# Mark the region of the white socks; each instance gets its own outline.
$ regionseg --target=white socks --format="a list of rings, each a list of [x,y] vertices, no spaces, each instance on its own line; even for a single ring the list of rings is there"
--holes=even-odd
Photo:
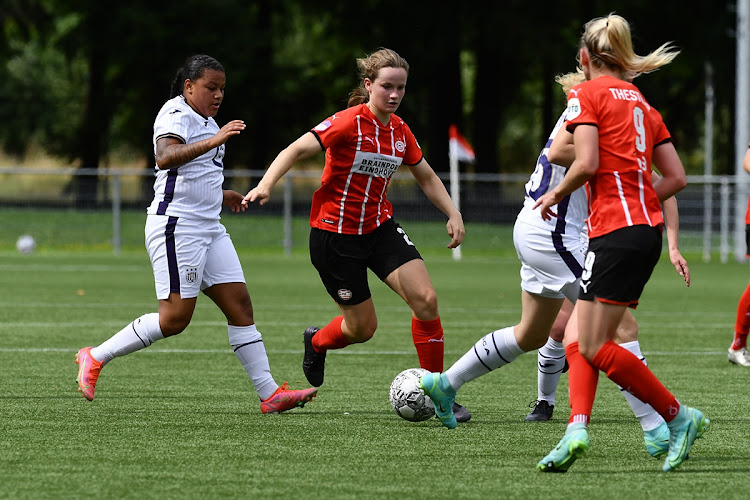
[[[463,384],[511,362],[525,352],[518,346],[513,333],[514,327],[508,327],[488,334],[478,341],[473,348],[468,351],[445,372],[446,377],[454,389],[458,390]]]
[[[260,332],[257,329],[255,325],[245,326],[237,326],[227,325],[229,342],[237,357],[250,378],[261,400],[267,399],[275,392],[278,387],[271,374],[269,363]]]
[[[621,392],[630,406],[641,425],[644,431],[653,430],[664,422],[664,419],[649,405],[641,401],[633,395],[620,387]],[[647,363],[640,350],[639,342],[637,340],[619,345],[626,349],[636,356],[647,366]]]
[[[156,341],[164,338],[159,325],[159,317],[158,313],[150,313],[139,317],[109,339],[100,345],[91,349],[91,354],[93,358],[105,364],[116,357],[123,356],[139,350],[149,346]]]
[[[227,325],[229,342],[243,367],[249,376],[260,398],[264,400],[271,396],[278,387],[271,375],[270,368],[261,335],[254,325],[242,327]],[[93,358],[105,364],[117,357],[126,355],[149,346],[156,341],[164,338],[159,325],[159,313],[151,313],[141,316],[100,345],[91,349],[91,354]]]
[[[538,351],[538,400],[543,400],[551,405],[555,405],[556,391],[559,380],[565,365],[565,350],[562,343],[549,338],[545,344]]]

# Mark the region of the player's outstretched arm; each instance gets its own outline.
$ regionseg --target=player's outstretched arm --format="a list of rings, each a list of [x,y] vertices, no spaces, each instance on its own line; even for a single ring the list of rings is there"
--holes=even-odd
[[[157,167],[162,170],[174,168],[181,166],[213,149],[225,143],[230,137],[240,134],[246,127],[242,120],[232,120],[221,128],[215,135],[207,139],[200,141],[186,144],[173,137],[165,137],[158,140],[156,144],[155,158]]]
[[[297,161],[310,157],[322,150],[321,146],[316,137],[310,132],[303,135],[280,152],[271,164],[257,186],[249,191],[241,202],[246,208],[249,203],[257,201],[260,205],[264,205],[270,197],[270,193],[272,189],[281,177],[288,172]]]

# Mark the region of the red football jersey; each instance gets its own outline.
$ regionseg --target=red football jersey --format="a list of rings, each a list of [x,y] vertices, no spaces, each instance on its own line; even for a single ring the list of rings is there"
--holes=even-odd
[[[659,112],[650,106],[638,89],[632,84],[610,76],[603,76],[582,83],[572,89],[568,96],[567,129],[572,132],[576,126],[584,124],[597,126],[599,138],[599,167],[596,173],[587,183],[589,202],[588,232],[591,239],[627,226],[642,225],[656,226],[663,223],[660,203],[651,183],[651,167],[653,147],[672,140]]]
[[[313,193],[310,221],[312,227],[343,234],[367,234],[375,230],[383,222],[392,217],[392,206],[386,197],[387,188],[390,180],[401,164],[417,165],[423,157],[421,149],[407,124],[394,114],[387,125],[381,124],[364,103],[338,112],[317,125],[312,131],[325,150],[325,165],[321,180],[321,187]]]

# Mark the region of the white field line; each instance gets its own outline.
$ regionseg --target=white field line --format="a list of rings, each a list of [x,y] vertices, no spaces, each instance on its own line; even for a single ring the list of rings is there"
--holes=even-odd
[[[110,309],[114,311],[132,308],[142,309],[146,312],[156,310],[156,300],[145,302],[117,303],[94,303],[88,302],[80,303],[66,302],[58,303],[42,302],[38,303],[28,302],[0,301],[0,307],[14,310],[23,309],[39,310],[44,309]],[[730,311],[698,311],[639,311],[636,315],[636,319],[649,317],[676,318],[697,317],[709,320],[713,318],[731,320],[733,326],[735,319],[735,313]],[[520,304],[519,307],[489,308],[470,308],[440,307],[441,315],[452,314],[464,314],[468,317],[476,317],[477,315],[508,314],[520,315]],[[319,305],[307,304],[267,304],[258,309],[258,314],[269,311],[310,311],[318,314],[321,310]],[[378,307],[378,312],[409,312],[408,306],[382,306]],[[195,309],[215,309],[215,305],[207,300],[199,301]],[[681,324],[681,326],[695,325],[695,322]],[[335,312],[333,304],[331,304],[331,315]]]
[[[232,354],[232,349],[168,349],[152,348],[143,350],[138,352],[158,354],[180,353],[201,355],[202,354]],[[327,354],[360,356],[367,355],[405,355],[414,356],[414,350],[404,351],[373,351],[358,349],[353,350],[339,350],[331,351]],[[31,353],[75,353],[78,349],[62,348],[26,348],[0,347],[0,352]],[[693,351],[676,351],[664,352],[656,351],[652,352],[648,351],[643,351],[644,356],[681,356],[726,355],[726,351],[705,351],[701,352]],[[304,350],[268,350],[268,354],[303,354]],[[463,354],[463,351],[446,351],[446,354]]]
[[[73,272],[77,273],[84,272],[105,272],[140,271],[151,271],[150,265],[147,263],[143,265],[112,265],[102,264],[98,265],[94,264],[63,264],[59,265],[45,264],[0,264],[0,271],[43,271],[66,272]]]
[[[110,330],[121,329],[130,322],[126,320],[120,321],[110,320],[95,322],[88,321],[74,322],[8,322],[0,323],[0,332],[5,330],[32,329],[45,329],[52,331],[59,329],[83,329]],[[723,322],[712,321],[708,322],[670,323],[668,328],[672,331],[677,330],[715,330],[724,331],[734,327],[734,321],[727,320]],[[465,320],[460,321],[442,321],[443,327],[448,330],[477,326],[477,335],[483,335],[489,332],[487,326],[488,320]],[[303,329],[309,326],[309,322],[299,322],[263,320],[257,323],[260,330],[271,328]],[[226,323],[219,321],[204,321],[194,320],[189,324],[193,327],[214,327],[219,328],[226,327]],[[380,329],[391,328],[395,325],[404,322],[380,320]],[[640,330],[650,329],[659,330],[659,328],[641,321]],[[498,329],[509,325],[497,325]]]

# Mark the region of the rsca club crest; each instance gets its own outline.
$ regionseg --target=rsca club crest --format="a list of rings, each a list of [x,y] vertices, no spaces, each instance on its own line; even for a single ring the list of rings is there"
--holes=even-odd
[[[197,268],[188,268],[185,272],[185,279],[187,283],[193,283],[197,282],[198,278]]]

